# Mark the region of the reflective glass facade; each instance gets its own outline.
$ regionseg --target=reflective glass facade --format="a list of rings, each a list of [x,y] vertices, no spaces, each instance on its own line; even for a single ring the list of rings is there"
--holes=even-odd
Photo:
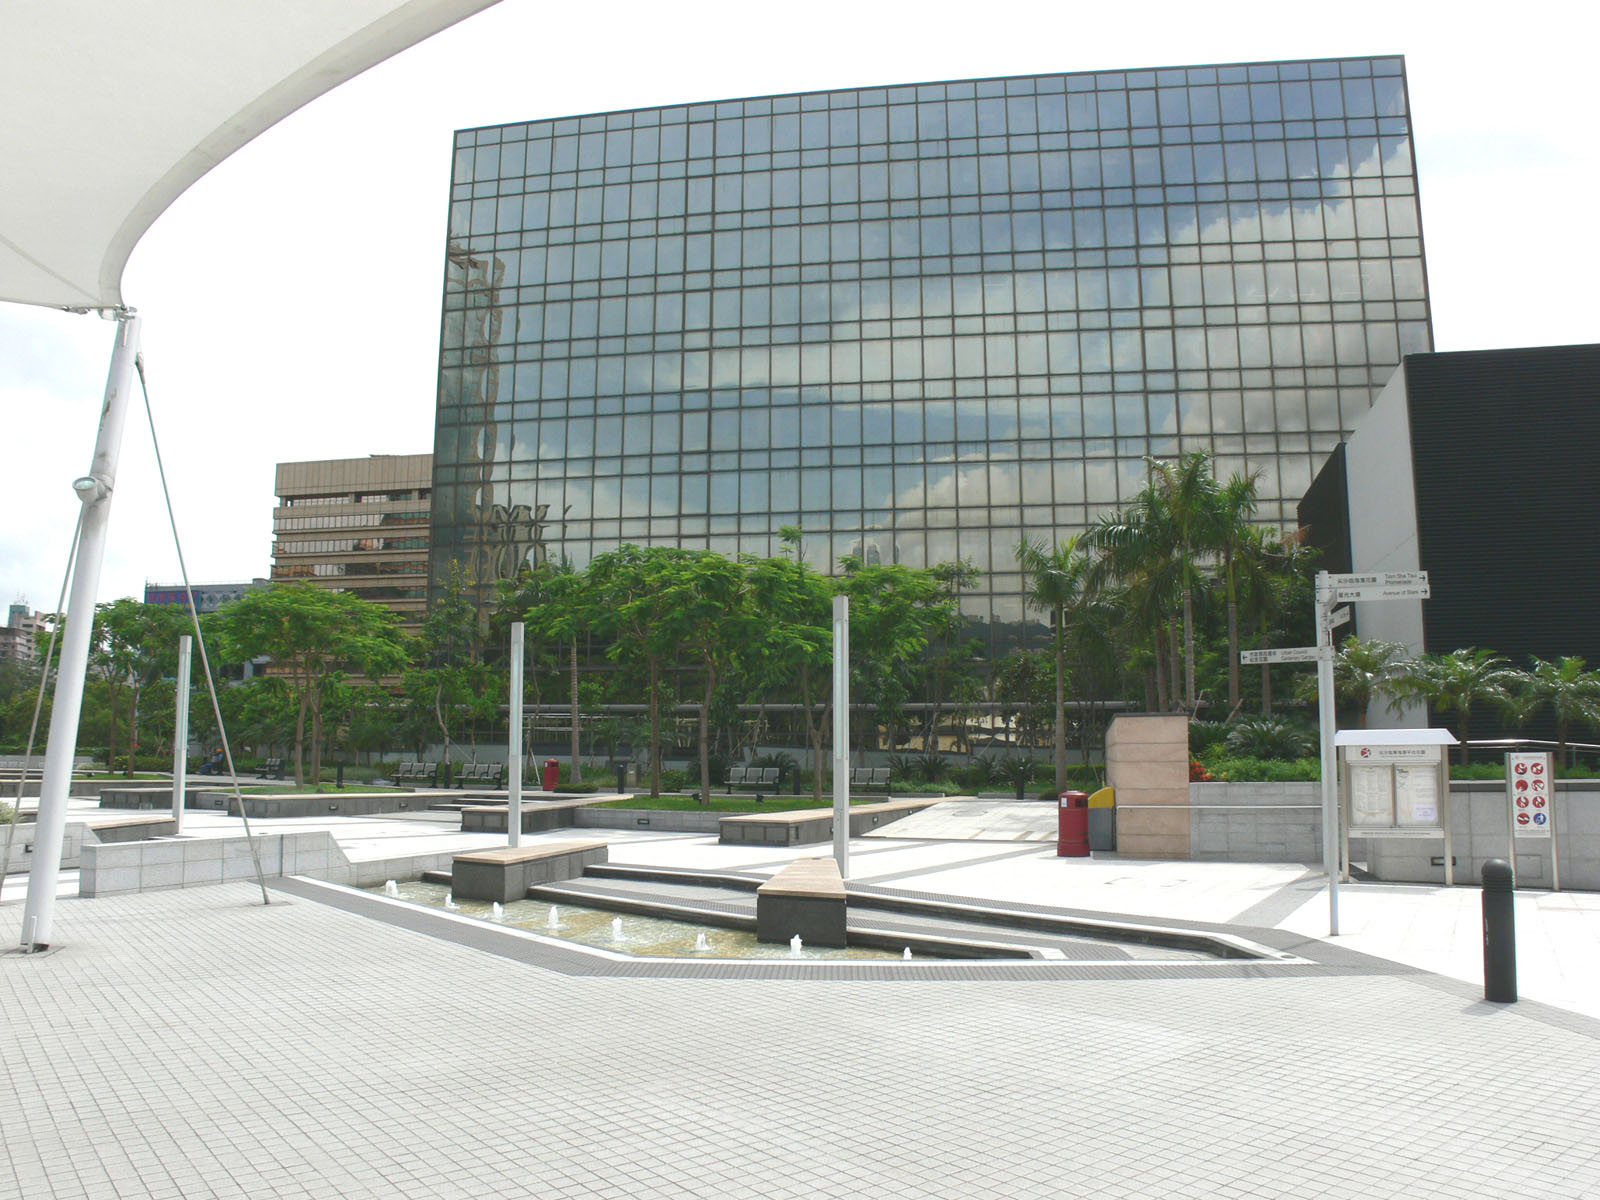
[[[487,583],[531,556],[565,556],[579,564],[626,541],[772,554],[782,525],[803,527],[807,558],[829,570],[845,552],[917,565],[968,558],[987,574],[965,605],[974,618],[1013,628],[1024,619],[1014,552],[1021,537],[1065,538],[1144,486],[1145,456],[1211,450],[1221,472],[1259,471],[1263,521],[1288,523],[1314,472],[1406,353],[1432,349],[1403,59],[1389,57],[1026,77],[781,96],[548,120],[457,133],[445,286],[435,464],[433,575],[458,558]]]

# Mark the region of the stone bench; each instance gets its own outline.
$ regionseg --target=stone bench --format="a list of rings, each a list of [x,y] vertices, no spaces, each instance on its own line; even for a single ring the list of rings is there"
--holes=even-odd
[[[786,943],[797,934],[805,943],[838,947],[846,946],[846,892],[837,864],[830,858],[811,858],[792,862],[757,889],[757,939],[765,943]]]
[[[573,827],[577,810],[593,802],[597,797],[586,796],[570,800],[552,801],[524,801],[521,806],[521,833],[534,833]],[[504,835],[508,830],[509,804],[479,803],[462,806],[459,810],[461,817],[460,831],[464,833],[488,833]]]
[[[452,893],[458,899],[492,900],[507,903],[523,898],[532,887],[582,876],[587,865],[608,862],[608,848],[606,842],[596,840],[540,843],[528,846],[502,847],[454,855],[452,863]]]
[[[726,844],[805,845],[830,841],[833,836],[833,811],[831,807],[783,812],[739,814],[723,817],[719,824],[719,841]],[[850,837],[861,836],[878,827],[938,803],[941,797],[892,801],[852,806],[849,812]]]
[[[166,816],[154,815],[143,815],[135,813],[95,815],[84,818],[81,823],[87,827],[101,843],[143,841],[176,833],[176,823],[169,811]]]

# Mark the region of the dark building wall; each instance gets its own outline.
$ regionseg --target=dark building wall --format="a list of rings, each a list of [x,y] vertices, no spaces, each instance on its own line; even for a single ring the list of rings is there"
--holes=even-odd
[[[1338,573],[1347,573],[1353,570],[1352,562],[1345,444],[1341,442],[1318,473],[1297,508],[1298,523],[1305,542],[1320,553],[1318,568]]]
[[[1507,653],[1521,667],[1529,655],[1549,659],[1573,653],[1600,667],[1600,624],[1595,617],[1600,585],[1600,345],[1412,355],[1405,359],[1422,565],[1430,572],[1432,599],[1423,606],[1426,647],[1437,654],[1469,645]]]

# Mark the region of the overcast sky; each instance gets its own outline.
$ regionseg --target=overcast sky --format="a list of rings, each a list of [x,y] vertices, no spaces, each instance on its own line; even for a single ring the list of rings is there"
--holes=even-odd
[[[146,368],[191,575],[197,583],[267,575],[275,462],[431,450],[451,132],[458,128],[570,114],[785,92],[1017,74],[1397,53],[1406,55],[1437,348],[1451,350],[1600,341],[1600,238],[1593,210],[1600,188],[1589,42],[1571,28],[1577,5],[1537,2],[1480,8],[1349,1],[1336,5],[1145,3],[1112,15],[1069,1],[948,5],[815,2],[801,7],[739,3],[568,5],[506,0],[305,107],[213,170],[159,218],[131,257],[122,293],[143,315]],[[87,470],[114,327],[104,320],[0,303],[0,607],[22,597],[34,608],[54,608],[77,506],[69,481]],[[178,579],[142,408],[130,414],[100,598],[142,594],[143,582]]]

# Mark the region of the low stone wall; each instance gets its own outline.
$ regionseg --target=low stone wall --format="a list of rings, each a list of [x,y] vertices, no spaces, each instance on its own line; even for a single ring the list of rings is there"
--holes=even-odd
[[[1253,783],[1196,783],[1189,785],[1190,807],[1189,813],[1191,858],[1204,861],[1274,862],[1320,862],[1322,857],[1321,785],[1317,782]]]
[[[8,821],[0,824],[0,853],[4,852],[8,838],[12,839],[9,864],[5,869],[6,875],[25,874],[31,870],[33,862],[33,846],[36,835],[36,823],[29,821],[18,821],[13,834]],[[74,870],[79,866],[81,849],[86,837],[92,838],[81,821],[69,821],[64,830],[61,868]]]
[[[106,785],[99,789],[99,806],[104,809],[153,810],[163,809],[170,811],[172,804],[172,785],[168,784]],[[185,790],[185,808],[197,807],[194,802],[196,794],[215,785],[188,781]]]
[[[574,825],[581,828],[601,828],[624,829],[646,828],[655,831],[712,834],[719,832],[722,815],[714,812],[656,810],[591,807],[578,808],[574,813]]]
[[[1190,785],[1189,817],[1194,860],[1322,863],[1321,785],[1315,781],[1284,783],[1198,783]],[[1457,781],[1452,783],[1450,808],[1455,880],[1459,883],[1478,884],[1484,864],[1491,858],[1511,859],[1505,787],[1500,781]],[[1575,780],[1556,783],[1555,799],[1562,888],[1600,891],[1600,780]],[[1444,883],[1443,835],[1433,837],[1353,838],[1350,856],[1378,879],[1395,882]],[[1515,850],[1518,886],[1549,887],[1553,882],[1550,839],[1517,838]]]
[[[1512,859],[1508,822],[1508,802],[1504,784],[1498,781],[1454,782],[1451,787],[1451,817],[1455,880],[1459,883],[1480,883],[1483,865],[1491,858]],[[1560,852],[1560,881],[1563,889],[1600,890],[1600,780],[1557,781],[1555,787],[1555,820]],[[1357,862],[1365,861],[1370,872],[1381,880],[1443,883],[1443,836],[1435,838],[1368,839],[1352,843],[1351,856]],[[1552,887],[1551,839],[1516,838],[1515,861],[1518,887]]]
[[[254,880],[256,871],[247,839],[241,838],[173,838],[105,844],[85,843],[80,860],[79,895],[90,897],[167,888],[203,886],[238,880]],[[331,835],[323,831],[291,834],[263,834],[254,838],[263,874],[269,877],[298,874],[337,883],[357,884],[356,873]]]
[[[426,811],[437,797],[437,793],[393,792],[377,793],[350,792],[243,795],[243,800],[248,817],[263,819],[332,816],[363,816],[391,812]],[[232,791],[200,790],[186,794],[185,805],[189,808],[232,811],[234,807]]]

